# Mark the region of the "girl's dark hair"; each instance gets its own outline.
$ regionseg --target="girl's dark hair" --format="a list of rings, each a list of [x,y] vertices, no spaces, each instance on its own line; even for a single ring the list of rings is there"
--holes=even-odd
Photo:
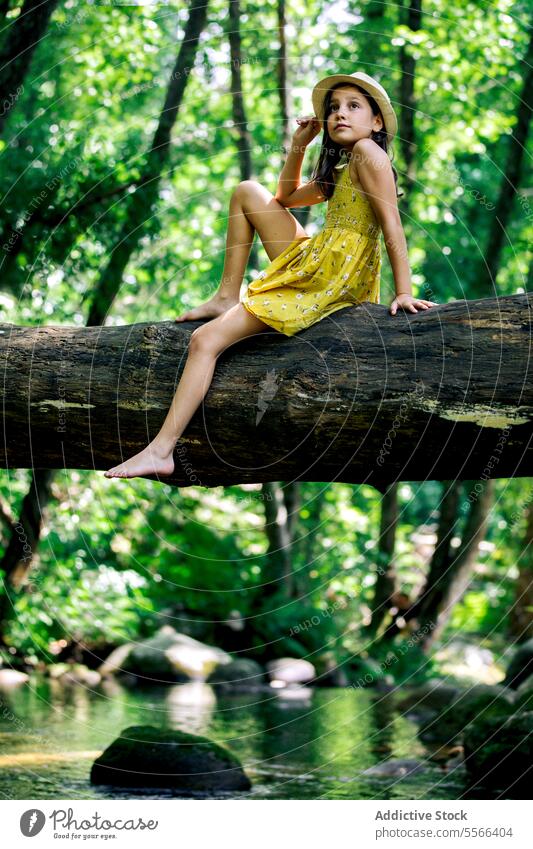
[[[335,184],[333,177],[334,168],[340,160],[344,149],[342,145],[338,144],[331,139],[327,127],[327,119],[331,111],[331,103],[333,91],[339,87],[352,86],[360,91],[368,101],[374,115],[378,115],[383,119],[380,109],[375,99],[367,92],[354,83],[340,82],[331,87],[327,92],[324,102],[324,132],[320,154],[312,173],[310,179],[316,181],[323,195],[328,199],[333,195]],[[371,133],[371,138],[388,154],[388,144],[386,131],[382,129]],[[397,183],[398,179],[397,171],[390,162],[395,182],[397,197],[403,196],[403,192],[398,193]]]

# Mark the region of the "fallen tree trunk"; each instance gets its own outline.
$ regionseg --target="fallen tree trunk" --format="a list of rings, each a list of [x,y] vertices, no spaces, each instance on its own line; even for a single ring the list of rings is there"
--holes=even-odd
[[[232,345],[219,358],[208,394],[176,446],[176,473],[160,481],[179,486],[211,486],[282,480],[366,482],[382,489],[393,481],[533,476],[533,388],[531,358],[531,293],[506,297],[454,302],[424,311],[390,316],[387,306],[368,303],[341,310],[290,339],[272,330]],[[0,325],[0,360],[3,371],[3,467],[105,469],[143,448],[158,433],[185,363],[190,332],[201,322],[160,322],[116,327],[26,326]]]

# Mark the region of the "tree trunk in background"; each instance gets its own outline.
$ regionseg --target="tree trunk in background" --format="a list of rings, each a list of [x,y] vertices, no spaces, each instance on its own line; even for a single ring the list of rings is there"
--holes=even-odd
[[[234,125],[237,131],[237,149],[241,180],[248,180],[253,178],[252,152],[253,140],[249,130],[244,98],[244,85],[241,70],[243,65],[241,45],[240,20],[240,0],[230,0],[229,5],[228,28],[228,36],[230,48],[232,114]],[[259,266],[259,254],[254,232],[248,264],[248,270],[257,270]]]
[[[428,649],[441,634],[449,619],[455,605],[460,601],[468,587],[475,564],[480,542],[484,538],[493,497],[494,479],[483,482],[481,493],[476,490],[477,480],[471,480],[461,484],[457,480],[445,481],[437,541],[426,581],[417,598],[387,630],[384,638],[390,640],[404,629],[406,623],[410,623],[410,630],[419,632],[418,641],[421,647]],[[459,529],[460,491],[470,501],[470,508],[461,534]],[[452,539],[461,535],[459,547],[452,547]]]
[[[391,20],[393,14],[395,18],[395,11],[380,0],[369,0],[365,6],[361,6],[361,13],[365,19],[364,46],[364,58],[374,60],[374,64],[366,64],[363,68],[368,74],[375,77],[379,80],[385,68],[380,64],[382,59],[385,66],[390,62],[384,54],[384,47],[385,43],[391,52],[389,47]],[[390,10],[391,14],[388,18],[385,13]]]
[[[288,482],[282,482],[281,485],[283,488],[285,504],[286,505],[288,526],[291,537],[294,540],[295,535],[298,524],[299,511],[301,506],[301,484],[295,480]]]
[[[297,128],[296,124],[290,121],[290,114],[292,110],[291,82],[289,78],[287,66],[287,43],[285,31],[287,25],[285,0],[278,0],[277,8],[278,16],[278,36],[280,45],[278,55],[277,73],[280,103],[280,108],[282,125],[281,130],[281,147],[284,153],[282,167],[285,161],[292,137]],[[307,206],[288,210],[305,229],[309,219],[311,207]]]
[[[454,607],[462,598],[469,585],[476,562],[479,546],[484,538],[494,494],[494,480],[490,479],[485,482],[480,495],[471,503],[464,529],[460,546],[452,557],[447,570],[429,574],[427,585],[422,591],[416,605],[417,610],[416,615],[418,627],[424,633],[420,644],[427,649],[441,634],[450,617]],[[468,481],[464,491],[472,490],[477,481]]]
[[[491,296],[496,289],[496,282],[501,260],[502,249],[507,238],[506,229],[510,221],[514,198],[520,186],[527,161],[525,155],[533,106],[533,29],[532,27],[527,53],[522,63],[524,70],[524,77],[522,90],[517,100],[518,105],[513,133],[508,142],[508,151],[504,171],[504,176],[494,210],[491,215],[491,225],[483,258],[476,272],[474,285],[473,296]]]
[[[0,53],[0,103],[3,107],[0,111],[0,134],[3,133],[6,120],[21,94],[30,65],[33,53],[46,32],[50,18],[59,0],[25,0],[18,17],[8,24],[10,28]],[[9,7],[8,2],[4,4],[6,14]]]
[[[194,67],[194,56],[207,14],[207,4],[195,8],[193,2],[184,37],[171,78],[157,129],[148,155],[147,166],[139,185],[140,196],[145,197],[146,207],[138,196],[130,206],[131,216],[123,229],[122,242],[115,246],[106,273],[100,276],[87,321],[90,326],[103,324],[120,286],[123,270],[142,233],[142,224],[151,204],[165,161],[168,156],[171,130],[176,118],[188,77],[185,68]],[[24,499],[18,523],[12,530],[9,542],[0,563],[0,568],[4,573],[5,592],[22,584],[40,540],[40,522],[43,509],[48,501],[53,474],[53,470],[38,468],[33,471],[30,487]],[[17,533],[17,528],[24,528],[24,534]],[[4,596],[4,602],[9,604],[9,599]],[[0,639],[3,632],[0,625]]]
[[[526,515],[526,527],[523,544],[517,558],[518,576],[515,593],[515,602],[510,612],[509,633],[513,638],[513,642],[521,642],[533,637],[533,493],[530,491]]]
[[[267,563],[262,576],[263,583],[260,588],[261,599],[275,595],[281,595],[288,599],[296,596],[295,577],[293,571],[294,543],[295,533],[298,522],[298,513],[300,506],[300,483],[294,481],[290,482],[264,482],[262,488],[265,517],[265,532],[268,540]]]
[[[286,7],[285,0],[278,0],[277,7],[279,51],[279,56],[277,68],[278,74],[278,84],[281,112],[282,132],[281,145],[286,157],[292,138],[293,132],[289,124],[289,117],[291,110],[292,100],[287,78],[287,46],[285,30],[286,30]]]
[[[277,482],[264,482],[262,489],[264,495],[265,525],[265,531],[268,541],[268,549],[266,555],[267,567],[262,570],[263,583],[260,589],[260,595],[263,600],[275,595],[290,598],[293,590],[292,571],[292,537],[289,529],[287,509],[282,486]]]
[[[47,469],[39,469],[33,473],[30,487],[23,501],[18,522],[14,525],[5,551],[0,564],[0,569],[3,573],[4,591],[0,596],[0,643],[5,632],[5,621],[9,618],[12,605],[9,589],[18,589],[25,581],[34,555],[38,545],[41,531],[43,511],[44,506],[48,503],[51,491],[51,486],[55,472]]]
[[[257,591],[258,606],[262,609],[267,606],[271,597],[280,595],[286,599],[296,599],[308,593],[309,577],[306,569],[301,569],[298,575],[293,569],[294,558],[297,554],[295,537],[299,524],[299,512],[301,505],[301,484],[297,481],[265,482],[262,486],[265,516],[265,531],[268,541],[266,564],[262,571],[262,581]],[[304,537],[304,553],[303,560],[307,568],[311,558],[311,549],[305,546],[305,542],[314,539],[311,533]],[[317,503],[317,499],[313,499],[313,503]],[[320,506],[322,501],[318,499]]]
[[[125,224],[96,287],[96,292],[90,306],[87,324],[91,326],[103,324],[109,309],[119,291],[125,269],[142,236],[145,222],[150,216],[157,194],[164,167],[168,160],[170,149],[171,133],[180,108],[191,68],[193,68],[200,36],[206,24],[208,3],[197,4],[191,0],[189,15],[177,59],[170,78],[165,101],[155,133],[137,189],[128,199]]]
[[[413,49],[412,44],[406,43],[400,46],[399,57],[401,71],[399,99],[401,106],[399,117],[399,136],[405,167],[405,176],[408,182],[405,200],[409,199],[409,192],[415,184],[416,176],[416,170],[415,157],[417,148],[416,143],[415,120],[416,105],[414,91],[416,68],[416,60],[412,53]],[[415,33],[422,27],[422,17],[421,0],[411,0],[406,10],[401,10],[400,17],[406,19],[401,22]],[[407,205],[402,202],[402,209]]]
[[[228,21],[229,25],[228,35],[230,47],[231,83],[231,96],[233,119],[234,125],[237,131],[237,147],[242,180],[250,179],[252,174],[252,163],[251,152],[253,141],[249,131],[243,95],[243,84],[241,71],[242,61],[240,26],[240,0],[230,0]]]
[[[401,631],[405,623],[416,617],[426,594],[436,587],[442,577],[446,578],[453,560],[453,549],[451,543],[454,536],[459,536],[458,519],[459,498],[463,483],[459,480],[447,480],[443,482],[439,521],[436,545],[430,562],[428,574],[416,601],[406,610],[401,611],[401,616],[388,631],[388,637],[390,638]]]
[[[295,586],[295,597],[299,598],[307,594],[310,583],[309,571],[315,568],[315,559],[317,555],[317,534],[322,522],[323,513],[326,506],[326,487],[325,484],[319,492],[314,493],[312,498],[307,501],[305,507],[309,515],[304,526],[305,532],[303,532],[298,544],[300,552],[300,560],[306,566],[294,576]]]
[[[397,590],[397,578],[394,563],[394,557],[397,527],[398,523],[398,483],[393,483],[388,487],[381,500],[381,516],[378,546],[379,557],[375,587],[372,603],[371,620],[365,630],[368,636],[375,636],[384,620],[391,615],[390,609],[394,602],[394,595]]]

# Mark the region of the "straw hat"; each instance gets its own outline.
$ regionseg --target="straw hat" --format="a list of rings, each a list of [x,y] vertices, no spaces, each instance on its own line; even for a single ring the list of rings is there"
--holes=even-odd
[[[379,82],[364,72],[358,72],[351,74],[336,74],[325,77],[316,84],[312,93],[312,100],[315,116],[324,122],[323,108],[326,95],[330,88],[337,83],[355,83],[375,99],[380,109],[389,141],[393,139],[398,129],[398,122],[388,94]]]

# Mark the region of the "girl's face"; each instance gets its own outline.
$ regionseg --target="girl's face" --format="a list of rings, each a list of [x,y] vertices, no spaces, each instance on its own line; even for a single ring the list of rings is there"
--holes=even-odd
[[[329,135],[333,141],[344,147],[347,152],[351,151],[355,142],[364,137],[370,137],[372,131],[382,129],[383,122],[380,116],[375,116],[366,97],[355,87],[348,85],[333,89],[327,120],[327,127]]]

